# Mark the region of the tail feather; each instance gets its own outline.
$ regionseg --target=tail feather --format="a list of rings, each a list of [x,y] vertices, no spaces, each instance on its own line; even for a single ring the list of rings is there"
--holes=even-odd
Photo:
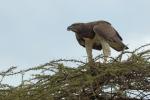
[[[121,41],[119,42],[109,42],[109,45],[114,49],[117,51],[123,51],[125,49],[130,49]]]

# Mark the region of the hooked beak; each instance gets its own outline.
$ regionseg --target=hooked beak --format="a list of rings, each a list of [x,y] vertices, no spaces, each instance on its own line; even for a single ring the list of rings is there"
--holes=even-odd
[[[68,26],[70,27],[67,27],[67,31],[71,31],[72,30],[72,26]]]

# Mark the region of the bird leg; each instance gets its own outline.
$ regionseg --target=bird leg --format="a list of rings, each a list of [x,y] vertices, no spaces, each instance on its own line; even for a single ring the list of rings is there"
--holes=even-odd
[[[93,76],[97,75],[97,70],[95,66],[94,60],[92,58],[92,52],[93,44],[93,40],[91,39],[87,39],[86,37],[85,42],[85,46],[88,58],[88,67],[90,67],[91,75]]]
[[[106,63],[108,59],[108,57],[109,57],[111,52],[110,49],[109,44],[104,40],[101,42],[104,56],[104,63]]]
[[[93,43],[91,39],[86,38],[85,41],[85,46],[88,58],[88,62],[90,67],[94,65],[94,63],[92,57],[92,49]]]

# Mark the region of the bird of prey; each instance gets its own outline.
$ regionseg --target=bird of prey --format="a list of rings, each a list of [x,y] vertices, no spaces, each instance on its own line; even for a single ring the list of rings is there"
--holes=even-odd
[[[67,30],[75,32],[76,38],[79,44],[84,47],[86,48],[86,50],[88,58],[88,62],[91,64],[93,63],[92,54],[92,49],[101,50],[101,49],[103,50],[104,58],[104,62],[107,62],[107,60],[110,55],[111,51],[110,52],[110,47],[111,47],[117,51],[123,51],[124,49],[128,49],[128,47],[122,42],[122,38],[119,34],[110,23],[106,21],[100,20],[101,21],[97,21],[86,23],[75,23],[68,27]]]

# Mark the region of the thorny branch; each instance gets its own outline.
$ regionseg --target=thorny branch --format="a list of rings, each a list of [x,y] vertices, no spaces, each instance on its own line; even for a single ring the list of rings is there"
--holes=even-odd
[[[99,74],[91,75],[91,71],[88,67],[86,62],[73,59],[63,59],[53,60],[47,63],[38,66],[23,70],[16,71],[17,67],[10,67],[8,70],[0,72],[0,100],[62,100],[60,99],[67,100],[121,100],[128,100],[128,99],[132,100],[150,98],[150,60],[149,62],[150,56],[150,49],[139,52],[140,49],[150,46],[150,44],[146,44],[138,48],[133,51],[124,51],[119,55],[116,58],[110,57],[109,63],[103,64],[104,63],[95,64],[95,71]],[[21,75],[21,82],[19,86],[15,86],[8,84],[4,84],[3,81],[7,78],[14,75]],[[33,75],[27,80],[24,78],[28,73],[33,71],[38,73]],[[67,62],[75,64],[78,64],[78,67],[74,68],[70,66],[67,66]],[[95,61],[103,59],[103,55],[100,55],[95,58]],[[126,60],[122,60],[123,55],[128,55],[128,58]],[[131,91],[134,90],[134,92]]]

